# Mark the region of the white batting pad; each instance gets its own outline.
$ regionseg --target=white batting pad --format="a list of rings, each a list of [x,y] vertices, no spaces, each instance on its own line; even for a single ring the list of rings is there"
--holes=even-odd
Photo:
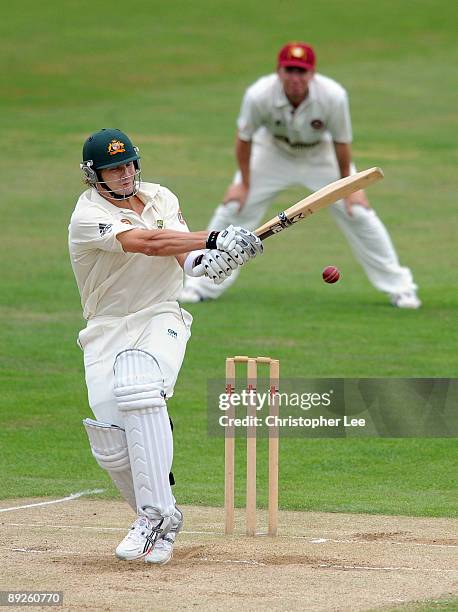
[[[118,490],[131,507],[136,513],[136,503],[129,456],[126,437],[124,430],[119,427],[87,418],[83,420],[83,424],[86,430],[89,440],[93,456],[101,468],[107,471]]]
[[[165,400],[164,383],[160,367],[154,356],[144,351],[136,349],[129,349],[117,354],[114,366],[114,393],[123,417],[130,458],[137,508],[137,512],[156,519],[158,511],[161,517],[169,517],[173,515],[175,507],[169,480],[169,475],[173,458],[173,439]]]

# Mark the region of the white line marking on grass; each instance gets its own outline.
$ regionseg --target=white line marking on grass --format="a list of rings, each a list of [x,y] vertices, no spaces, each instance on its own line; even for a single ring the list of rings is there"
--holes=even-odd
[[[14,552],[34,553],[42,553],[47,552],[49,551],[37,550],[30,548],[7,548],[7,550],[10,550]]]
[[[202,562],[219,563],[223,563],[244,564],[260,566],[266,566],[267,564],[253,560],[241,560],[219,559],[214,559],[206,557],[201,557],[203,558],[198,558],[197,560]]]
[[[420,568],[400,566],[401,567],[383,566],[379,567],[322,563],[315,566],[312,562],[312,566],[320,568],[332,569],[350,571],[348,570],[381,571],[403,571],[424,572],[457,573],[458,570],[452,569],[428,568]],[[258,561],[251,559],[241,559],[237,560],[231,559],[216,559],[208,557],[198,557],[195,561],[210,563],[238,564],[268,567],[271,564]],[[0,549],[23,553],[32,553],[56,555],[63,555],[82,556],[81,552],[61,550],[44,550],[29,548],[16,547],[12,548],[8,547],[0,547]],[[110,553],[97,553],[98,556],[109,557],[114,556]],[[194,559],[190,559],[192,562]]]
[[[50,525],[43,523],[28,524],[16,523],[1,523],[2,525],[18,527],[37,528],[67,529],[90,530],[94,530],[102,532],[105,531],[116,531],[125,532],[127,527],[105,527],[91,526],[69,525]]]
[[[300,539],[312,544],[334,543],[351,544],[368,544],[405,545],[428,547],[458,548],[458,545],[450,544],[421,543],[407,540],[403,541],[377,540],[362,540],[319,538],[315,538],[309,539],[305,536],[295,536],[290,534],[286,536],[277,535],[277,539],[284,537],[290,539]],[[124,532],[127,527],[105,527],[77,525],[49,525],[45,523],[24,524],[22,523],[1,523],[6,526],[35,528],[70,529],[104,531],[117,531]],[[186,535],[193,535],[204,536],[223,537],[223,534],[218,532],[193,530],[184,530],[179,533]],[[95,490],[87,493],[100,492],[104,490]],[[244,534],[240,533],[240,537],[244,537]],[[57,503],[55,502],[43,502],[46,503]],[[63,501],[70,498],[65,498],[65,500],[56,500]],[[268,535],[266,534],[256,534],[259,535]]]
[[[310,540],[310,543],[317,544],[325,543],[329,541],[329,539],[321,538],[316,538],[318,539],[314,539]]]
[[[386,571],[409,571],[426,572],[457,573],[458,570],[450,569],[429,568],[399,567],[374,567],[368,566],[346,565],[328,564],[319,564],[317,567],[333,569],[352,570]]]
[[[332,543],[365,544],[383,544],[404,545],[421,546],[438,547],[442,547],[457,548],[458,545],[454,544],[444,544],[424,543],[411,541],[407,540],[403,541],[379,540],[360,540],[342,539],[344,540],[325,538],[317,538],[309,540],[310,543],[315,544],[319,544],[331,542]],[[303,537],[301,536],[288,536],[293,538]]]
[[[39,528],[66,529],[90,530],[103,531],[119,531],[126,532],[126,527],[105,527],[93,526],[71,525],[61,525],[63,524],[50,525],[43,523],[24,524],[22,523],[3,523],[1,525],[18,527]],[[221,534],[217,532],[201,531],[187,531],[183,530],[179,533],[190,535],[198,535],[221,536]]]
[[[0,509],[0,513],[5,512],[23,509],[40,506],[48,505],[57,503],[61,503],[67,501],[71,501],[79,498],[83,496],[93,494],[97,494],[101,493],[105,491],[105,489],[95,489],[91,490],[87,490],[72,494],[64,498],[60,498],[60,499],[23,505],[21,506],[5,508]]]
[[[14,552],[27,553],[42,554],[57,555],[80,556],[82,555],[82,553],[73,551],[63,550],[41,550],[30,548],[18,548],[0,547],[0,549]],[[97,556],[100,557],[113,557],[113,553],[99,553],[98,551]]]

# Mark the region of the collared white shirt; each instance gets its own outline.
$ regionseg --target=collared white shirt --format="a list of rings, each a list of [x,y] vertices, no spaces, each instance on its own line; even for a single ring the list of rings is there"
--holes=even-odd
[[[117,207],[105,199],[93,188],[86,190],[78,200],[69,225],[69,248],[71,261],[81,298],[84,318],[90,319],[96,316],[123,316],[136,312],[160,302],[176,300],[183,285],[183,272],[175,257],[149,256],[139,253],[125,253],[116,235],[133,228],[150,229],[171,229],[179,231],[189,231],[181,214],[177,197],[166,188],[156,184],[142,182],[137,195],[145,205],[141,216],[130,209]]]
[[[263,126],[280,142],[295,144],[311,144],[326,139],[341,143],[350,143],[352,139],[351,121],[347,94],[344,88],[334,80],[316,73],[309,84],[309,95],[295,110],[287,98],[278,75],[274,73],[260,78],[246,90],[237,123],[240,139],[251,142],[256,132]]]

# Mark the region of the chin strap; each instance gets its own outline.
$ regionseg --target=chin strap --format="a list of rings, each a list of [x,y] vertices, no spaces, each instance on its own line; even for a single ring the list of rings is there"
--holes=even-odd
[[[109,189],[107,184],[100,180],[98,180],[93,184],[94,188],[97,184],[102,187],[102,191],[107,194],[111,198],[119,201],[126,200],[136,195],[140,189],[141,177],[141,169],[136,169],[134,177],[134,187],[133,191],[129,194],[121,195],[116,193]],[[97,179],[99,179],[98,173],[96,172]]]
[[[106,183],[99,181],[98,183],[101,187],[103,192],[109,195],[110,198],[117,200],[126,200],[130,198],[135,195],[138,191],[138,188],[133,191],[129,194],[122,195],[118,194],[117,194],[109,189]]]

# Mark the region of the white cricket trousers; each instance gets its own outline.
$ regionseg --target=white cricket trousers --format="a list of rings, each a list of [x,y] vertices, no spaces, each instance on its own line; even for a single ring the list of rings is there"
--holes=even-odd
[[[267,209],[278,194],[285,189],[294,185],[304,186],[311,191],[315,191],[338,179],[340,175],[333,143],[329,141],[324,141],[312,147],[291,154],[279,147],[268,132],[261,130],[255,137],[252,145],[250,190],[245,205],[241,211],[231,203],[227,205],[219,205],[208,225],[209,230],[221,230],[231,224],[242,226],[252,231],[260,226]],[[331,206],[329,210],[350,244],[356,258],[361,264],[374,287],[389,294],[395,294],[417,290],[410,269],[401,266],[388,232],[374,210],[356,206],[352,206],[352,217],[347,214],[343,200]],[[186,276],[186,287],[192,287],[204,298],[217,298],[234,283],[241,269],[237,269],[222,285],[216,285],[209,279],[205,277],[194,278]],[[234,182],[240,181],[240,176],[237,172]]]
[[[191,334],[192,316],[176,302],[163,302],[123,317],[96,317],[88,321],[87,327],[79,333],[78,343],[84,352],[84,362],[89,404],[97,420],[106,423],[117,425],[123,428],[123,418],[119,411],[113,391],[114,383],[114,363],[116,356],[120,351],[131,348],[141,349],[151,354],[157,359],[164,378],[167,399],[171,397],[184,358],[187,342]]]

